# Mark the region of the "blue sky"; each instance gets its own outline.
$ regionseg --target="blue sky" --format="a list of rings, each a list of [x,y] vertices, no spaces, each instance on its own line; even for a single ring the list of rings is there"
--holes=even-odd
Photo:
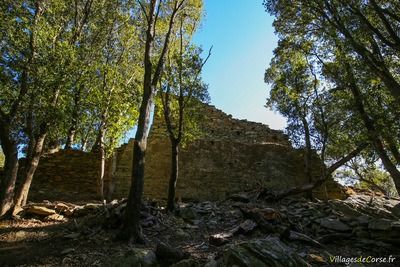
[[[212,104],[237,118],[260,122],[264,123],[275,129],[283,129],[287,121],[280,115],[268,110],[264,107],[269,91],[269,86],[263,82],[263,76],[272,56],[273,49],[277,46],[277,39],[272,26],[273,18],[266,13],[262,5],[262,0],[205,0],[205,17],[201,26],[194,38],[194,42],[202,46],[205,52],[213,45],[212,55],[203,70],[203,80],[209,84],[209,90]]]

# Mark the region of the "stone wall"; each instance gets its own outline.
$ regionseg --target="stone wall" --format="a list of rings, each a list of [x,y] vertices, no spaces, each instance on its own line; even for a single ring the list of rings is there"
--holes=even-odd
[[[99,156],[94,153],[90,153],[74,150],[62,150],[52,154],[46,155],[41,158],[32,183],[29,195],[29,200],[63,200],[67,201],[88,200],[93,200],[98,198],[96,181],[99,174],[98,171],[100,165]]]
[[[202,112],[205,118],[202,123],[203,137],[181,149],[179,169],[179,179],[177,185],[177,197],[183,199],[208,199],[212,200],[224,198],[233,193],[254,188],[260,186],[264,186],[274,189],[283,189],[307,182],[304,171],[304,156],[302,150],[296,150],[292,148],[287,136],[282,131],[272,130],[266,125],[258,123],[235,119],[212,106],[205,105]],[[144,192],[147,197],[158,199],[165,199],[167,195],[170,170],[170,145],[162,118],[155,116],[148,140],[148,151],[146,155],[145,184]],[[129,191],[131,170],[132,154],[134,140],[132,139],[117,151],[117,163],[114,179],[113,197],[127,196]],[[313,177],[319,177],[324,165],[315,157]],[[329,191],[337,191],[335,187]]]
[[[181,149],[179,169],[179,179],[177,185],[177,197],[186,200],[211,200],[222,199],[233,193],[262,186],[274,189],[283,189],[308,182],[304,172],[304,155],[302,150],[293,149],[286,135],[281,131],[271,129],[266,125],[258,123],[235,119],[212,106],[204,105],[201,113],[205,116],[200,127],[203,133],[198,140]],[[76,151],[60,151],[42,159],[33,181],[31,199],[49,199],[54,198],[68,200],[84,200],[96,198],[96,178],[98,174],[99,161],[97,155]],[[167,197],[168,183],[170,172],[170,144],[162,118],[155,116],[148,140],[148,150],[146,156],[144,193],[146,197],[162,200]],[[105,182],[105,194],[109,199],[127,197],[131,183],[132,159],[134,140],[128,142],[114,151],[113,157],[107,161],[107,176]],[[313,162],[313,177],[319,177],[323,166],[320,160],[315,156]],[[331,184],[326,192],[339,198],[337,184]],[[319,188],[319,196],[323,196],[326,191]]]

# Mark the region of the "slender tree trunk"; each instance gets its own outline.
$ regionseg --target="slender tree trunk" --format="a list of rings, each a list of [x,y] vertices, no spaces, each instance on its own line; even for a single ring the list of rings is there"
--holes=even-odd
[[[81,149],[82,151],[86,151],[87,150],[88,136],[89,135],[84,135],[86,136],[82,136],[81,145]]]
[[[71,122],[71,124],[68,130],[66,143],[65,145],[65,149],[71,149],[74,142],[75,137],[77,129],[78,120],[79,112],[79,108],[81,97],[81,89],[79,88],[75,88],[74,101],[74,105],[72,113]]]
[[[72,145],[74,142],[76,132],[76,128],[74,124],[72,125],[71,126],[68,131],[67,138],[65,146],[65,149],[72,149]]]
[[[308,181],[310,183],[312,182],[311,167],[311,161],[312,151],[310,134],[309,125],[307,120],[303,115],[301,119],[303,126],[304,130],[304,134],[306,145],[305,153],[304,157],[305,167],[305,174]],[[312,200],[312,190],[311,190],[307,192],[307,197]]]
[[[144,70],[143,95],[141,103],[133,152],[132,173],[132,181],[122,227],[118,238],[126,240],[133,239],[134,242],[143,243],[144,239],[141,231],[140,222],[140,214],[144,184],[145,156],[147,145],[147,140],[150,123],[150,115],[153,105],[153,99],[156,92],[156,86],[160,79],[165,57],[168,50],[171,34],[173,30],[174,19],[178,11],[182,6],[185,0],[175,2],[174,8],[170,16],[168,28],[160,55],[157,64],[154,69],[151,58],[154,40],[156,17],[158,15],[156,0],[151,0],[149,6],[149,11],[146,15],[147,21],[146,37],[144,57]]]
[[[98,182],[97,181],[98,185],[98,194],[102,201],[103,199],[104,201],[104,185],[105,167],[106,157],[104,139],[105,131],[104,129],[100,129],[99,136],[100,134],[99,152],[100,160],[100,164]]]
[[[25,205],[27,201],[29,191],[33,178],[35,172],[39,163],[42,153],[45,139],[47,135],[47,126],[44,122],[40,127],[40,131],[36,139],[31,159],[27,158],[27,162],[25,172],[24,178],[16,196],[15,206],[14,207],[14,211],[18,211],[21,207]]]
[[[171,139],[171,170],[169,184],[168,191],[167,210],[172,212],[175,208],[175,200],[176,186],[179,173],[179,144],[175,139]]]
[[[110,173],[109,178],[109,182],[107,187],[107,191],[106,200],[111,202],[115,188],[115,178],[117,166],[117,152],[113,152],[112,158],[111,167],[109,171]]]
[[[148,130],[150,125],[150,115],[152,107],[152,100],[154,95],[153,90],[150,85],[150,92],[145,86],[146,91],[145,91],[140,109],[140,113],[135,138],[133,153],[132,172],[132,181],[130,191],[129,193],[127,206],[124,219],[123,228],[122,227],[120,238],[125,239],[133,238],[135,242],[142,243],[144,242],[140,225],[140,214],[144,184],[144,178],[145,156],[147,145]]]
[[[8,142],[2,139],[2,148],[5,155],[5,159],[4,172],[3,176],[0,182],[0,217],[6,214],[13,206],[13,202],[15,186],[18,170],[18,152],[17,145],[13,142]]]
[[[101,137],[100,132],[100,130],[98,134],[97,134],[95,142],[94,141],[92,148],[91,146],[90,152],[95,153],[99,151],[100,149]]]

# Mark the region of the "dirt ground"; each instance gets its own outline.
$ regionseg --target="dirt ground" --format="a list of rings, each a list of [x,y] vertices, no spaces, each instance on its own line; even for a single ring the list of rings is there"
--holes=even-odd
[[[302,200],[290,200],[279,203],[267,203],[260,201],[245,203],[235,200],[181,204],[177,214],[167,214],[163,208],[153,204],[145,204],[142,213],[142,226],[146,241],[145,245],[122,243],[115,240],[121,220],[123,201],[117,201],[106,206],[99,203],[79,204],[66,203],[73,208],[73,212],[61,211],[56,210],[59,204],[49,203],[31,203],[30,206],[44,206],[58,211],[56,215],[65,214],[51,220],[44,216],[30,213],[28,208],[21,214],[19,219],[11,219],[0,221],[0,266],[113,266],[115,262],[123,261],[127,254],[135,248],[146,249],[155,252],[157,244],[162,243],[186,253],[198,265],[175,265],[179,266],[203,266],[211,261],[223,258],[226,250],[232,245],[262,238],[276,237],[302,258],[311,266],[332,266],[329,262],[329,257],[338,255],[351,257],[357,255],[382,257],[391,255],[400,260],[400,248],[397,235],[399,232],[398,221],[389,210],[378,208],[369,209],[368,198],[364,198],[366,203],[364,209],[358,201],[363,198],[356,198],[345,204],[357,203],[357,210],[366,214],[354,218],[342,213],[336,207],[341,207],[341,202],[334,204],[317,201],[313,202]],[[357,221],[371,211],[378,212],[375,219],[369,214],[370,220],[381,222],[380,227],[388,221],[394,225],[391,231],[373,231]],[[322,220],[336,218],[334,227],[330,229],[323,226]],[[389,205],[389,200],[381,200],[386,202],[375,202],[381,207],[392,208],[399,200]],[[343,231],[341,221],[352,227]],[[368,264],[367,266],[385,266],[381,264]],[[156,266],[170,266],[170,264],[162,264]],[[394,263],[386,266],[399,266]],[[381,219],[386,216],[391,219]],[[377,232],[379,236],[373,235]]]

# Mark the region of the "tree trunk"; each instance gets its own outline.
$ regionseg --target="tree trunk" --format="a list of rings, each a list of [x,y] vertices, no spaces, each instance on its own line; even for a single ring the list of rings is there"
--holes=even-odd
[[[144,70],[143,93],[136,133],[133,153],[132,172],[132,181],[122,227],[118,238],[128,240],[133,239],[134,242],[143,243],[144,239],[141,231],[140,222],[140,212],[142,200],[144,181],[145,154],[146,152],[148,132],[150,125],[150,115],[153,105],[153,99],[156,92],[156,87],[160,79],[164,62],[165,56],[168,50],[171,34],[173,29],[174,19],[178,10],[182,7],[184,0],[175,2],[174,8],[170,16],[168,28],[160,55],[157,64],[154,69],[151,58],[154,40],[154,32],[156,17],[159,14],[156,8],[158,0],[151,0],[149,6],[149,13],[145,14],[147,19],[146,39],[144,57]]]
[[[66,143],[64,149],[72,149],[72,145],[74,141],[76,132],[76,128],[75,125],[71,125],[71,126],[68,131]]]
[[[38,165],[42,154],[44,142],[47,135],[47,125],[43,124],[40,128],[41,128],[38,136],[35,143],[32,156],[31,158],[27,158],[26,166],[22,184],[21,184],[17,194],[14,209],[14,211],[18,211],[18,209],[26,204],[30,187],[33,179],[34,174]]]
[[[168,191],[167,210],[172,212],[175,208],[175,197],[176,187],[179,171],[179,144],[175,139],[171,139],[171,170],[169,184]]]
[[[112,157],[111,167],[109,170],[109,182],[107,188],[106,200],[108,201],[108,202],[112,200],[113,195],[115,188],[115,182],[118,158],[117,160],[117,152],[113,152]]]
[[[2,178],[0,182],[0,218],[4,215],[12,208],[13,204],[14,193],[15,185],[17,177],[18,169],[18,152],[17,145],[12,142],[6,142],[2,138],[2,147],[5,157],[4,173]]]
[[[302,118],[301,118],[304,130],[304,134],[306,145],[305,153],[304,157],[305,167],[305,174],[307,179],[309,183],[312,183],[311,166],[311,159],[312,151],[310,134],[309,125],[306,118],[303,115]],[[311,190],[307,192],[307,197],[312,200],[312,190]]]
[[[88,139],[86,135],[85,137],[82,138],[81,143],[81,149],[82,151],[86,151],[87,149],[87,144],[88,140],[86,139]]]
[[[76,134],[78,121],[80,104],[81,100],[81,87],[77,86],[79,87],[75,87],[74,100],[74,104],[71,116],[71,124],[67,134],[67,138],[66,142],[65,149],[71,149],[74,142],[75,136]],[[79,76],[78,81],[80,78]]]
[[[143,243],[144,241],[141,230],[140,223],[140,211],[141,207],[144,183],[144,178],[145,156],[147,145],[148,130],[150,125],[150,116],[154,94],[154,89],[151,84],[151,80],[149,77],[145,77],[144,90],[136,132],[133,152],[132,173],[132,180],[122,228],[119,237],[121,239],[128,240],[132,238],[134,242]],[[147,75],[151,75],[151,73],[146,73]]]
[[[104,129],[100,129],[99,133],[100,139],[99,148],[100,166],[99,171],[99,175],[97,183],[98,194],[101,200],[104,200],[104,185],[105,167],[106,155],[105,150],[104,137],[105,133]]]

